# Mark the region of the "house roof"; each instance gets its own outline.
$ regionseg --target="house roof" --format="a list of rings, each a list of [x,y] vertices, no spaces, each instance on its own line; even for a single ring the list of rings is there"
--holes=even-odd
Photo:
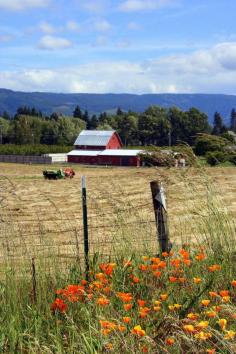
[[[91,130],[83,130],[79,135],[76,140],[74,144],[75,145],[97,146],[106,146],[108,143],[110,139],[115,132],[114,130],[107,131]]]

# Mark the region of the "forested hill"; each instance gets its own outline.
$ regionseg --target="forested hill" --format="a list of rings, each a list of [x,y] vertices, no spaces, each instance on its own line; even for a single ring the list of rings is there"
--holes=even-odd
[[[165,107],[176,106],[183,110],[187,110],[192,107],[195,107],[207,114],[210,122],[212,122],[214,113],[218,111],[226,122],[228,122],[232,108],[236,108],[236,96],[232,95],[214,94],[145,94],[141,95],[129,94],[74,94],[52,93],[44,93],[36,92],[30,93],[13,91],[4,89],[0,89],[0,113],[4,111],[14,114],[19,106],[30,106],[42,111],[45,114],[50,114],[53,112],[60,112],[67,115],[71,115],[76,105],[79,105],[83,110],[87,110],[90,114],[116,110],[119,106],[124,111],[132,110],[138,112],[142,112],[151,105],[158,105]]]

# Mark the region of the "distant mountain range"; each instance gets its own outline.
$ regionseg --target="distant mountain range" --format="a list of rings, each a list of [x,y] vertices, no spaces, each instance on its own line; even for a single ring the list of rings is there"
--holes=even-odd
[[[229,121],[231,109],[236,107],[236,96],[232,95],[214,94],[145,94],[141,95],[129,94],[88,94],[84,93],[72,94],[58,93],[24,92],[20,92],[4,89],[0,89],[0,114],[4,111],[14,114],[19,106],[26,105],[40,110],[45,114],[49,115],[53,112],[60,112],[66,115],[71,115],[76,105],[80,106],[82,110],[86,110],[91,114],[98,114],[105,111],[110,112],[115,112],[118,107],[125,111],[131,110],[141,112],[151,105],[158,105],[164,107],[168,107],[175,106],[183,110],[187,110],[192,107],[195,107],[207,114],[209,118],[209,122],[213,122],[213,116],[216,111],[220,113],[227,124]]]

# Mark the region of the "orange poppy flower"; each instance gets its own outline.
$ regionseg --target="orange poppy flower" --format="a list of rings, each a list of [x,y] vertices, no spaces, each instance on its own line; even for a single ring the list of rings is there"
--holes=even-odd
[[[169,256],[168,252],[162,252],[162,256],[166,258],[167,257]]]
[[[170,263],[171,265],[172,266],[176,268],[179,268],[181,264],[181,260],[179,259],[172,259]]]
[[[125,316],[127,317],[123,317],[123,322],[127,324],[131,322],[131,317]]]
[[[123,306],[124,310],[128,311],[131,310],[133,305],[131,304],[124,304]]]
[[[147,256],[142,256],[143,261],[148,261],[149,259],[149,257]]]
[[[199,254],[195,256],[195,259],[198,261],[203,261],[206,257],[204,253],[203,252],[199,253]]]
[[[169,277],[169,281],[173,283],[177,281],[177,277],[171,276]]]
[[[54,311],[58,310],[58,311],[63,313],[64,312],[66,311],[67,307],[67,306],[63,300],[59,298],[56,298],[52,304],[51,306],[51,310]]]
[[[159,271],[155,271],[154,273],[153,271],[153,276],[157,278],[158,278],[163,274]]]
[[[199,321],[201,322],[197,323],[196,327],[199,329],[204,329],[208,327],[209,323],[208,321]]]
[[[111,333],[111,329],[107,328],[105,329],[101,329],[101,331],[100,331],[102,335],[106,336],[110,334]]]
[[[142,318],[146,317],[151,310],[152,309],[150,309],[147,307],[143,307],[140,309],[139,316]]]
[[[225,319],[219,319],[217,322],[223,331],[224,330],[225,330],[227,324],[227,320]]]
[[[106,275],[111,276],[115,267],[116,267],[116,264],[114,263],[104,263],[99,265],[100,268]]]
[[[138,299],[137,302],[138,302],[138,306],[143,307],[146,303],[146,301],[144,300]]]
[[[188,266],[192,265],[191,264],[191,261],[188,259],[183,259],[183,263]]]
[[[235,287],[236,287],[236,280],[233,280],[231,283],[232,286]]]
[[[159,306],[154,306],[153,308],[155,312],[159,312],[161,309],[161,307]]]
[[[220,296],[222,297],[229,296],[229,291],[227,290],[223,290],[219,292]]]
[[[216,264],[217,265],[213,265],[209,267],[208,266],[208,270],[211,272],[213,272],[221,270],[221,266]]]
[[[195,313],[189,313],[187,316],[187,318],[195,321],[198,317],[199,319],[199,314]]]
[[[184,250],[186,249],[182,249],[179,251],[179,255],[180,253],[184,260],[185,259],[189,259],[189,255],[190,256],[188,251]]]
[[[206,307],[210,304],[210,300],[206,299],[205,299],[201,301],[201,304]]]
[[[206,352],[208,354],[215,354],[216,350],[217,349],[207,349]]]
[[[135,276],[134,278],[133,276],[133,282],[135,283],[139,283],[140,281],[140,279],[139,278]]]
[[[236,332],[232,330],[226,331],[226,334],[224,335],[224,339],[231,340],[235,338]]]
[[[110,300],[104,297],[99,297],[101,298],[98,298],[96,303],[101,306],[105,306],[109,305],[110,301]]]
[[[167,338],[166,338],[165,342],[168,346],[172,346],[173,345],[175,341],[174,338],[169,337]]]
[[[140,270],[143,271],[147,271],[148,269],[148,265],[140,264],[139,267]]]
[[[210,297],[214,297],[213,298],[218,296],[218,294],[219,293],[215,292],[210,291],[209,294]]]
[[[208,318],[212,318],[216,317],[217,313],[214,311],[208,311],[205,313]]]
[[[202,281],[202,279],[200,278],[193,278],[194,283],[197,284],[201,283]]]
[[[223,296],[222,298],[222,302],[226,303],[230,302],[230,296]]]
[[[145,331],[142,329],[140,325],[138,325],[134,327],[131,331],[131,333],[140,337],[143,337],[145,335]]]
[[[183,328],[185,332],[190,333],[194,333],[196,331],[193,325],[184,325]]]
[[[100,320],[100,322],[99,320],[101,328],[108,328],[112,330],[116,329],[117,325],[113,322],[108,321],[104,320]]]
[[[121,325],[118,325],[117,328],[119,332],[123,332],[126,331],[126,327]]]
[[[212,334],[208,332],[206,332],[200,331],[200,332],[195,334],[194,337],[202,341],[205,341],[211,338],[212,336]]]
[[[160,299],[163,301],[167,300],[168,296],[168,294],[160,294]]]
[[[131,293],[117,292],[116,294],[121,300],[121,301],[126,303],[132,301],[133,298]]]
[[[212,307],[214,311],[219,312],[221,311],[221,306],[214,306]]]

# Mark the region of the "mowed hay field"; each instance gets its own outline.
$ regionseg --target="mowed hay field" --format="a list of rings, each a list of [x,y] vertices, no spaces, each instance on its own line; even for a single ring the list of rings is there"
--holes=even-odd
[[[75,257],[80,258],[83,254],[83,232],[81,198],[81,176],[87,177],[88,214],[90,254],[98,253],[105,256],[114,255],[117,250],[131,251],[131,249],[141,253],[147,250],[157,252],[157,246],[155,224],[150,187],[150,181],[155,180],[162,181],[166,190],[171,241],[177,244],[184,242],[204,242],[204,236],[201,230],[206,231],[208,226],[212,229],[218,226],[212,218],[217,216],[214,211],[236,217],[236,169],[232,167],[171,169],[159,168],[123,168],[89,167],[74,165],[76,176],[72,179],[50,181],[43,179],[42,170],[63,168],[63,166],[21,165],[0,163],[0,258],[2,262],[23,259],[29,260],[33,257],[49,258],[56,256],[67,261]]]

